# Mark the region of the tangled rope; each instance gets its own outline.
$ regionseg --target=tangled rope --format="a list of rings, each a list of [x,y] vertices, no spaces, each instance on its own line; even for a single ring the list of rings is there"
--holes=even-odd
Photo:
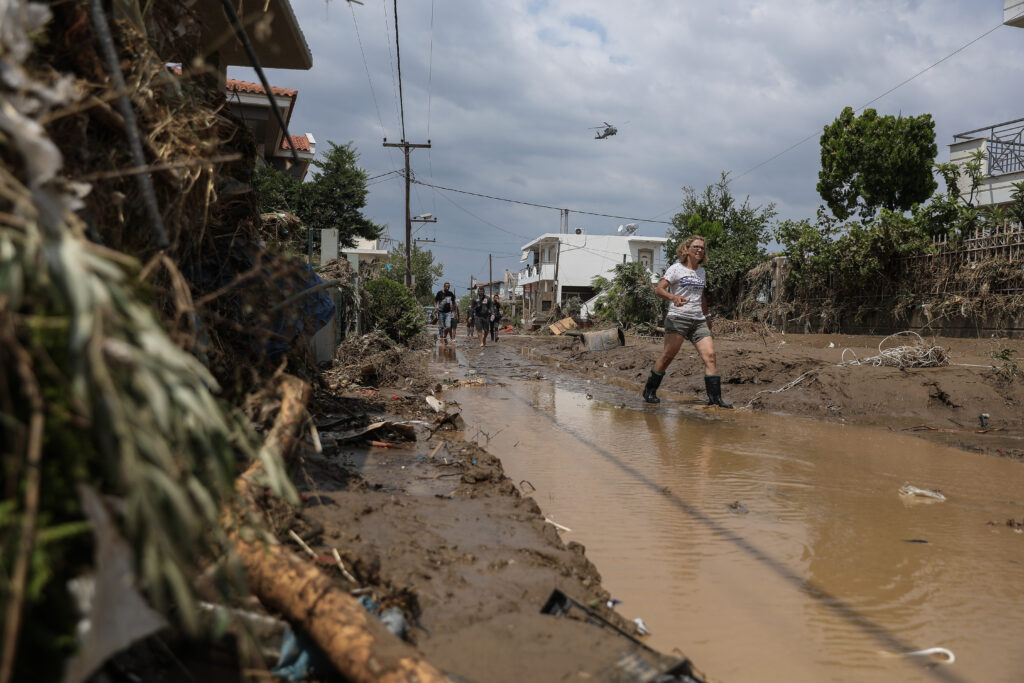
[[[928,347],[921,336],[917,333],[912,331],[902,331],[886,337],[880,342],[878,355],[862,359],[858,358],[851,348],[844,348],[838,367],[862,365],[883,366],[902,368],[939,367],[950,364],[945,349],[937,345]],[[919,341],[915,344],[883,348],[887,341],[901,335],[915,335]],[[853,356],[853,360],[846,360],[847,352]]]
[[[764,390],[757,392],[743,408],[744,409],[750,408],[755,401],[763,394],[774,394],[783,392],[795,386],[808,377],[816,373],[816,370],[813,369],[805,372],[795,379],[791,381],[782,387],[772,390]]]
[[[845,348],[842,353],[842,361],[835,367],[844,367],[866,365],[878,367],[886,366],[901,368],[940,367],[950,364],[944,347],[936,345],[928,347],[918,333],[911,331],[904,331],[885,337],[879,344],[879,355],[862,359],[858,358],[851,348]],[[772,390],[764,390],[757,392],[743,408],[750,408],[761,395],[781,393],[795,386],[817,371],[809,370],[780,388]],[[886,341],[901,335],[914,335],[919,339],[916,344],[884,348]],[[853,359],[846,360],[847,353],[853,355]]]

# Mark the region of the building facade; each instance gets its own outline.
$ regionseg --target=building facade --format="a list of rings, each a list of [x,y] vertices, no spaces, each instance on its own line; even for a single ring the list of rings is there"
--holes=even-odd
[[[546,233],[523,246],[521,259],[526,265],[518,274],[516,291],[521,291],[524,324],[536,325],[548,318],[555,306],[561,306],[570,298],[576,295],[583,303],[594,297],[593,278],[602,276],[610,279],[617,264],[629,262],[640,262],[651,272],[652,283],[666,270],[664,247],[667,237],[650,237],[633,234],[625,235],[593,235],[578,227],[573,233]]]

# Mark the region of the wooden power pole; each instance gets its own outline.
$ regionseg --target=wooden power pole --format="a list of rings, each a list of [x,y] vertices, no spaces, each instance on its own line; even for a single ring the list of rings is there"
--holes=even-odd
[[[410,185],[411,181],[410,160],[410,150],[418,148],[431,148],[430,140],[426,143],[410,143],[403,139],[400,143],[390,143],[384,138],[383,146],[402,148],[404,155],[405,201],[405,252],[406,262],[405,283],[407,287],[412,288],[411,255],[412,242],[411,231],[412,218],[410,212]]]
[[[493,297],[493,256],[489,253],[489,282],[490,296]]]

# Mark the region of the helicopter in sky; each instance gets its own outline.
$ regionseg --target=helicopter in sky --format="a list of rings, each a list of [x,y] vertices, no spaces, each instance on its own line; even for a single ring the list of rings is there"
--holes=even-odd
[[[607,122],[603,122],[603,126],[595,126],[589,128],[598,131],[595,135],[595,139],[604,139],[616,135],[618,131],[617,127]]]

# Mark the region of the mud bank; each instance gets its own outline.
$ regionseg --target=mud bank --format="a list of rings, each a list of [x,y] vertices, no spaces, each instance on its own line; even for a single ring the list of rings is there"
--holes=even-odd
[[[716,337],[716,349],[725,397],[739,408],[909,432],[948,445],[1024,461],[1024,340],[925,339],[927,344],[940,346],[951,363],[941,367],[906,368],[865,365],[838,365],[846,360],[876,357],[884,337],[837,335],[725,335]],[[507,335],[501,341],[554,364],[562,371],[598,377],[639,392],[662,346],[660,341],[627,336],[627,346],[601,351],[587,351],[571,338],[536,335]],[[664,378],[659,396],[704,410],[703,364],[691,345],[685,344]],[[885,347],[910,343],[913,338],[890,339]],[[1015,360],[1018,366],[1015,376],[1008,372]],[[1009,359],[1009,366],[993,354]],[[779,390],[799,379],[790,389]]]
[[[642,644],[636,625],[606,606],[610,597],[581,543],[565,543],[536,502],[505,476],[500,461],[475,444],[466,441],[459,418],[445,422],[427,404],[424,396],[436,393],[443,398],[438,381],[419,375],[402,379],[400,388],[348,386],[322,389],[316,402],[314,418],[319,427],[322,453],[308,446],[294,477],[303,493],[304,507],[296,513],[282,510],[274,525],[296,531],[327,561],[336,548],[355,581],[349,584],[355,595],[368,595],[380,610],[397,605],[412,626],[406,637],[434,665],[457,681],[645,680],[654,674],[674,673],[667,680],[698,680],[686,659],[659,653]],[[561,617],[541,612],[557,590],[568,599],[568,613]],[[405,423],[400,429],[383,428],[361,438],[347,438],[369,424],[388,420]]]

